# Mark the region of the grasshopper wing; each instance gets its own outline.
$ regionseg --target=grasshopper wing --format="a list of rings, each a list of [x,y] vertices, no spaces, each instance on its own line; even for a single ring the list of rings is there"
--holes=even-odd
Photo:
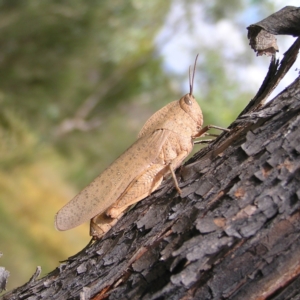
[[[96,215],[102,213],[114,203],[122,194],[135,178],[144,172],[153,162],[158,156],[169,134],[169,130],[157,130],[149,135],[144,136],[139,139],[117,159],[101,174],[60,210],[57,212],[55,219],[55,225],[58,230],[67,230],[75,227],[87,221]]]

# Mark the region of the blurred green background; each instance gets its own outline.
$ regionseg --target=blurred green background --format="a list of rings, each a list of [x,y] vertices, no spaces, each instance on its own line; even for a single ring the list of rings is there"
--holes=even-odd
[[[276,10],[279,1],[247,1],[233,0],[225,1],[117,0],[104,1],[82,0],[63,1],[33,0],[0,0],[0,9],[0,250],[3,254],[0,262],[10,273],[7,289],[11,289],[28,281],[38,265],[42,267],[43,275],[52,270],[63,260],[81,250],[90,241],[88,223],[67,232],[56,232],[53,222],[55,213],[78,192],[93,179],[135,140],[139,130],[150,115],[169,102],[178,99],[188,91],[188,66],[193,63],[196,54],[200,52],[194,94],[203,109],[206,124],[228,126],[253,96],[260,85],[248,85],[241,87],[236,75],[236,70],[240,71],[253,64],[255,56],[248,46],[245,27]],[[211,35],[211,45],[198,38],[197,31],[204,32],[197,24],[196,6],[200,10],[202,23],[214,28],[215,24],[230,23],[240,34],[243,47],[239,55],[234,55],[235,39],[224,36],[228,43],[220,42]],[[221,51],[230,45],[229,49]]]

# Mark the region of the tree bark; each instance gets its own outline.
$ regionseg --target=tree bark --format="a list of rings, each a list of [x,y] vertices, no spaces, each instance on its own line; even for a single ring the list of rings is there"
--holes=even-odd
[[[181,178],[180,185],[183,194],[179,197],[171,180],[166,181],[159,190],[139,203],[122,218],[105,236],[62,264],[44,278],[37,280],[38,271],[28,283],[4,295],[3,299],[274,299],[300,299],[300,92],[300,81],[299,77],[272,101],[262,105],[270,91],[278,82],[278,74],[290,68],[298,53],[300,44],[298,39],[280,63],[273,56],[268,74],[259,93],[230,127],[231,132],[222,134],[210,145],[196,154],[177,174]]]

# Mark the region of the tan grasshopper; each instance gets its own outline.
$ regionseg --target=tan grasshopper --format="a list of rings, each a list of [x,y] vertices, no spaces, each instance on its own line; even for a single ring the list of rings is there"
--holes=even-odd
[[[101,174],[60,210],[55,216],[55,225],[58,230],[67,230],[75,227],[91,219],[90,224],[90,235],[94,238],[99,238],[110,229],[125,212],[127,208],[145,198],[158,188],[165,177],[171,174],[174,180],[176,189],[180,192],[174,172],[193,149],[194,139],[204,134],[211,126],[201,129],[203,124],[203,117],[201,109],[193,95],[193,87],[197,56],[195,62],[192,77],[189,71],[190,91],[178,101],[173,101],[158,111],[149,118],[139,133],[137,141],[118,158]]]

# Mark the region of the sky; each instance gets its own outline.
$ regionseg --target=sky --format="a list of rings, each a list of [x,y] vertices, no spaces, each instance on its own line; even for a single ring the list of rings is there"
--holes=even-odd
[[[179,22],[185,17],[182,7],[182,1],[175,0],[167,17],[163,27],[157,36],[156,43],[159,54],[164,58],[164,68],[166,72],[181,75],[187,74],[187,67],[192,65],[198,50],[200,54],[199,58],[201,61],[201,45],[205,45],[205,47],[215,47],[219,45],[226,64],[226,70],[235,81],[241,83],[241,88],[247,81],[247,89],[256,93],[260,86],[267,72],[271,57],[261,56],[249,61],[249,64],[240,65],[234,58],[250,52],[253,56],[257,56],[252,49],[245,44],[244,40],[247,35],[246,27],[268,16],[261,15],[259,7],[252,7],[246,10],[235,20],[227,19],[221,20],[214,24],[210,24],[205,21],[205,12],[200,3],[195,6],[190,20],[194,26],[192,31],[188,26],[188,22]],[[298,75],[298,69],[300,69],[300,64],[298,60],[273,93],[269,97],[270,100],[294,80]],[[293,42],[295,38],[288,36],[277,36],[279,51],[276,58],[282,58],[283,54]],[[278,10],[288,5],[295,6],[299,6],[299,0],[272,0]],[[186,92],[187,86],[187,81],[183,83],[182,92]],[[201,88],[194,87],[196,90]]]

